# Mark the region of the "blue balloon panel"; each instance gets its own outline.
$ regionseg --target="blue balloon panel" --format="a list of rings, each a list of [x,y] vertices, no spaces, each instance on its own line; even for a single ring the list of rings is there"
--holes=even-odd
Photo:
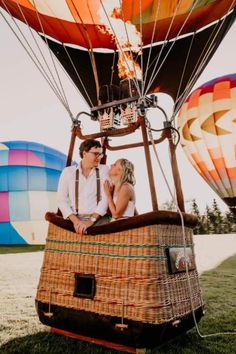
[[[3,245],[24,244],[26,244],[26,242],[23,237],[19,235],[11,224],[3,222],[4,223],[0,223],[0,244]]]
[[[44,168],[32,167],[28,167],[28,187],[27,189],[32,191],[33,190],[40,190],[42,191],[47,190],[47,170]]]
[[[44,218],[45,213],[49,210],[53,211],[57,211],[56,199],[56,195],[59,178],[62,170],[66,164],[66,155],[52,148],[35,142],[19,141],[9,141],[0,143],[0,244],[21,244],[29,242],[37,243],[37,238],[42,242],[46,237],[47,224]],[[38,235],[33,237],[31,235]]]
[[[16,192],[9,192],[9,208],[10,220],[13,221],[17,221],[30,220],[30,209],[28,192],[27,191],[23,191],[19,192],[15,191]]]
[[[4,192],[9,190],[8,175],[8,173],[9,167],[5,166],[0,166],[0,192]]]
[[[0,166],[3,166],[8,165],[8,150],[0,150]]]
[[[61,173],[61,171],[54,170],[48,169],[47,172],[47,191],[56,191],[57,189],[54,188],[58,185],[59,178]]]
[[[23,191],[28,189],[28,168],[25,166],[8,166],[8,190],[11,191]]]

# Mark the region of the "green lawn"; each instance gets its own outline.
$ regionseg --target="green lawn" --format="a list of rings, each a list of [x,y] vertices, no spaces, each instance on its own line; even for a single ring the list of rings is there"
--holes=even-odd
[[[215,270],[204,273],[200,278],[201,287],[202,287],[205,304],[206,314],[199,323],[199,327],[200,331],[203,335],[217,332],[236,331],[236,255],[225,261]],[[20,354],[24,353],[45,354],[61,353],[63,354],[88,353],[95,354],[102,353],[106,354],[111,353],[120,353],[90,344],[44,332],[35,334],[14,339],[3,345],[0,349],[1,354]],[[200,338],[197,333],[195,328],[187,333],[158,348],[152,350],[147,353],[154,354],[166,353],[175,354],[207,354],[214,353],[223,354],[225,353],[232,354],[236,352],[236,335],[223,335],[206,338]]]
[[[40,251],[44,250],[44,245],[21,245],[13,246],[9,245],[5,246],[6,245],[0,245],[0,254],[16,253],[31,252]]]

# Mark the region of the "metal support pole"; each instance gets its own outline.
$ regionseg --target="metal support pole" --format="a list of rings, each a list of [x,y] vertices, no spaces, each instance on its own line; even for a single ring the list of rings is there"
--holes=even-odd
[[[176,146],[174,145],[170,129],[168,129],[167,136],[168,136],[170,152],[171,162],[172,173],[174,181],[176,193],[177,203],[179,207],[179,209],[183,212],[185,212],[184,199],[182,190],[181,181],[179,173],[176,155]]]
[[[150,153],[148,137],[147,136],[147,132],[144,118],[142,118],[141,123],[141,127],[144,145],[144,149],[146,160],[147,169],[149,181],[149,184],[151,196],[153,211],[157,211],[158,209],[157,199],[156,194],[154,179],[152,166]]]
[[[73,127],[71,133],[71,137],[69,149],[68,153],[67,158],[66,166],[70,166],[72,161],[73,154],[75,142],[76,136],[76,132],[77,128],[75,127]]]

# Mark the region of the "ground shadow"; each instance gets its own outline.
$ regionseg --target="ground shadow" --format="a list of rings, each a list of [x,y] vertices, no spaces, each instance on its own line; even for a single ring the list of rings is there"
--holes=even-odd
[[[118,354],[122,352],[102,347],[92,344],[69,338],[46,332],[40,332],[35,334],[17,338],[11,340],[0,347],[1,354],[20,354],[24,353],[31,354],[76,354],[80,353],[87,354]],[[174,339],[160,347],[148,350],[148,354],[166,353],[173,354],[185,354],[189,353],[194,354],[202,353],[207,354],[213,353],[204,345],[204,341],[199,341],[195,333],[190,333],[182,335],[183,336]]]

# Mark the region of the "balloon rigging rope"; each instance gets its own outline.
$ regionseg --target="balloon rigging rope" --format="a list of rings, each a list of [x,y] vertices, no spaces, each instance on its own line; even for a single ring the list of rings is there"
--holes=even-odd
[[[167,52],[159,66],[158,65],[159,64],[160,57],[165,47],[168,42],[167,39],[174,21],[178,8],[179,7],[181,2],[179,2],[175,9],[175,12],[173,16],[166,35],[165,39],[163,43],[160,51],[158,55],[155,57],[150,65],[151,66],[155,60],[155,64],[148,84],[146,88],[145,95],[147,94],[150,88],[157,76],[160,70],[165,62],[175,43],[178,39],[178,38],[182,33],[182,31],[184,27],[192,13],[194,9],[194,8],[200,0],[197,0],[193,5],[177,34],[170,46],[170,47]],[[158,69],[157,70],[157,65],[158,67]]]
[[[178,86],[178,90],[176,95],[175,106],[177,101],[178,103],[179,99],[179,95],[183,80],[185,72],[189,59],[190,53],[192,48],[193,42],[195,38],[196,32],[195,32],[192,37],[191,40],[188,50],[188,52],[184,63],[184,67],[181,74],[181,78]],[[183,97],[185,98],[186,96],[182,94],[180,97],[184,96]],[[187,84],[188,86],[188,83]],[[184,91],[185,93],[185,90]]]
[[[74,7],[75,12],[84,28],[85,35],[80,31],[83,37],[87,40],[89,47],[90,50],[88,50],[89,55],[93,73],[95,82],[96,92],[97,97],[97,101],[99,101],[99,82],[97,68],[95,59],[94,54],[92,43],[91,39],[80,13],[75,5],[73,0],[71,0]],[[77,20],[72,11],[71,14],[74,18],[74,19],[77,24]],[[90,12],[90,9],[87,2],[88,11],[89,10]]]
[[[130,71],[131,71],[130,66],[124,54],[125,51],[123,49],[120,43],[120,42],[117,37],[116,33],[108,15],[103,3],[102,0],[100,0],[100,3],[104,11],[109,24],[111,31],[112,29],[113,34],[116,39],[116,42],[119,48],[119,49],[123,56],[125,62],[129,70]],[[136,69],[133,62],[133,69],[135,73],[136,79],[136,80],[132,79],[140,97],[141,97],[141,93],[140,88],[137,82],[137,79]],[[129,38],[127,29],[125,21],[123,19],[126,34],[127,38],[128,42],[129,40]],[[131,49],[129,46],[129,50],[131,51]],[[132,53],[131,54],[132,56]]]
[[[26,38],[15,20],[11,15],[6,6],[7,11],[13,22],[17,28],[17,30],[21,35],[23,38],[23,40],[20,38],[16,31],[11,25],[4,14],[3,13],[1,9],[0,8],[0,13],[3,18],[12,32],[20,43],[21,45],[35,65],[36,67],[49,85],[56,96],[62,104],[69,114],[71,117],[72,115],[72,111],[71,113],[70,109],[63,99],[58,89],[53,83],[51,79],[40,62]]]
[[[81,85],[87,97],[89,102],[90,102],[91,106],[93,106],[92,100],[91,100],[87,90],[83,82],[83,81],[80,76],[78,71],[77,70],[71,57],[65,45],[63,44],[62,44],[66,54],[69,59],[72,66],[76,74],[78,79],[79,79]],[[64,71],[67,76],[71,81],[76,89],[78,90],[78,89],[74,82],[68,74],[66,70],[62,67]],[[85,102],[86,102],[85,98],[81,95],[81,96]]]
[[[51,51],[49,47],[48,41],[43,27],[41,19],[38,12],[37,7],[35,4],[35,0],[33,0],[33,2],[36,12],[37,17],[46,43],[47,43],[48,52],[50,56],[55,72],[58,80],[61,91],[61,94],[63,98],[64,96],[64,101],[68,108],[69,108],[69,106],[65,92],[61,81],[60,76],[57,69],[55,62],[54,56],[53,56]],[[30,29],[30,27],[27,21],[28,28],[29,27]]]
[[[24,19],[25,25],[26,23],[29,30],[35,44],[40,53],[45,65],[46,65],[47,69],[50,74],[53,81],[54,81],[55,87],[57,87],[58,92],[60,93],[60,90],[49,66],[46,59],[45,58],[39,45],[38,42],[35,37],[31,27],[29,26],[26,18],[24,14],[24,13],[19,5],[19,2],[17,2],[17,5],[19,10],[21,14]],[[43,65],[41,63],[26,38],[23,34],[18,25],[17,24],[17,27],[30,49],[35,58],[38,62],[42,69],[44,69]],[[46,70],[44,70],[44,71],[47,76]]]
[[[177,203],[174,195],[171,190],[170,186],[167,179],[163,168],[159,158],[157,152],[154,141],[151,128],[151,125],[147,118],[145,118],[146,125],[148,132],[148,134],[152,144],[152,146],[157,163],[160,169],[161,173],[171,197],[174,204],[180,216],[181,222],[182,231],[184,248],[184,255],[186,258],[186,238],[184,221],[183,214],[180,209]],[[187,278],[189,292],[190,298],[190,304],[193,318],[194,322],[198,335],[202,338],[206,338],[215,336],[226,335],[236,335],[236,332],[220,332],[208,334],[201,334],[196,318],[194,310],[193,299],[193,294],[191,284],[190,282],[189,271],[187,262],[185,262],[185,267]]]
[[[145,73],[144,79],[144,83],[143,85],[145,88],[147,79],[147,74],[149,70],[149,65],[152,51],[154,39],[154,35],[156,31],[157,25],[158,17],[160,6],[161,0],[158,0],[158,5],[156,7],[155,17],[153,29],[152,34],[150,47],[148,53],[147,63]]]
[[[61,82],[57,69],[55,65],[55,62],[51,52],[49,48],[47,39],[45,35],[43,27],[41,22],[40,17],[35,4],[35,1],[33,0],[33,4],[35,8],[38,20],[39,23],[41,28],[44,35],[45,42],[47,43],[48,52],[51,58],[52,64],[53,62],[54,69],[57,75],[57,78],[59,82],[59,86],[52,72],[49,67],[45,58],[41,50],[40,49],[38,44],[33,34],[33,32],[26,18],[25,17],[23,12],[19,4],[18,0],[17,3],[18,8],[22,15],[26,24],[27,24],[29,30],[36,44],[43,59],[54,82],[55,86],[57,89],[64,103],[64,106],[67,107],[68,112],[70,110],[68,102],[62,85]],[[33,53],[33,49],[31,49],[32,51]],[[42,67],[43,69],[43,65],[41,65]]]
[[[154,74],[156,70],[158,64],[162,53],[168,41],[167,39],[169,34],[177,12],[179,4],[178,4],[175,9],[175,11],[172,17],[169,27],[162,45],[161,44],[161,49],[159,53],[155,57],[147,68],[148,71],[155,61],[155,64],[149,79],[149,81],[147,85],[145,94],[147,94],[148,91],[154,80],[155,79]],[[163,62],[161,64],[157,73],[158,73],[160,69],[164,62],[164,59]],[[171,50],[169,50],[167,54],[168,55],[170,51]],[[172,45],[170,49],[173,47],[173,45]],[[157,22],[157,17],[156,20]],[[154,38],[154,33],[153,36]],[[154,79],[153,78],[154,76]]]
[[[227,18],[227,14],[222,21],[222,19],[217,22],[220,23],[220,24],[215,34],[214,35],[214,31],[212,32],[210,38],[209,36],[208,40],[203,49],[201,55],[198,60],[193,71],[194,74],[190,77],[184,91],[182,93],[180,97],[177,96],[177,100],[175,101],[179,104],[175,105],[175,109],[172,116],[172,121],[183,103],[190,92],[196,80],[195,80],[199,75],[207,62],[208,59],[215,47],[215,46],[214,42],[223,25]],[[233,11],[232,7],[234,4],[235,0],[232,0],[232,2],[229,7],[228,12],[228,14]],[[204,54],[202,59],[202,56],[203,52]]]
[[[110,81],[110,85],[112,85],[113,81],[114,70],[115,64],[116,51],[114,50],[113,58],[112,65],[111,76]]]
[[[122,16],[122,20],[124,24],[124,27],[128,43],[131,43],[128,32],[127,27],[124,16],[121,0],[119,0]],[[137,82],[137,77],[136,68],[133,61],[133,69],[135,74],[136,81],[133,77],[132,79],[140,97],[141,97],[141,93],[140,88]],[[113,26],[112,28],[111,28],[115,37],[119,45],[119,47],[123,55],[124,52],[117,38],[117,36],[115,32]],[[129,46],[129,52],[130,56],[132,59],[133,60],[133,54],[131,50],[131,46]],[[125,56],[123,56],[125,60],[125,62],[129,70],[130,70],[130,67]],[[104,10],[109,21],[110,26],[112,26],[112,25],[107,14],[106,10],[102,4]],[[100,1],[101,3],[101,0]]]
[[[144,94],[144,90],[143,75],[144,70],[143,59],[143,41],[141,40],[141,54],[140,52],[141,58],[141,96],[142,98]],[[142,14],[142,0],[139,0],[139,14],[140,30],[140,34],[142,40],[143,37],[143,31]]]

